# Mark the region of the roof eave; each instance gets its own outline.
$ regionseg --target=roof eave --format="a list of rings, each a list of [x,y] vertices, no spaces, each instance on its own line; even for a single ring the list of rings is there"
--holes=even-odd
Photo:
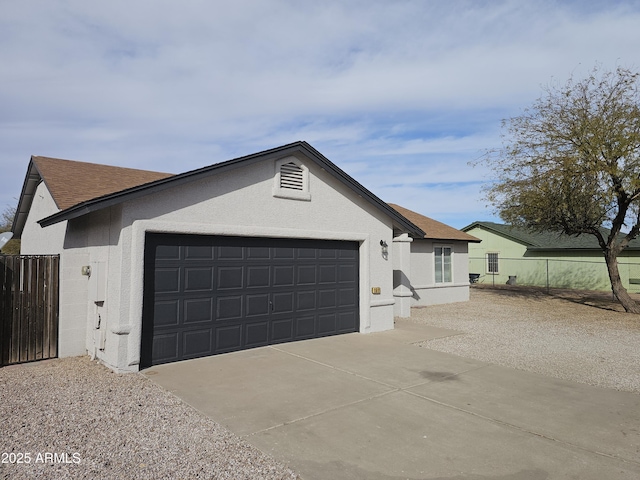
[[[417,238],[423,238],[426,234],[425,232],[410,221],[355,180],[308,143],[303,141],[298,143],[306,150],[307,156],[313,156],[315,161],[320,164],[329,167],[328,171],[336,178],[344,184],[349,187],[372,204],[383,211],[394,220],[408,233]]]
[[[63,221],[74,219],[92,212],[115,205],[124,201],[134,199],[181,185],[190,182],[196,177],[213,172],[220,173],[261,161],[279,158],[288,155],[293,155],[300,152],[317,163],[328,172],[363,198],[384,212],[402,228],[413,236],[424,237],[425,232],[412,223],[344,172],[314,148],[306,142],[298,142],[230,160],[173,176],[117,192],[83,202],[38,221],[43,228]]]
[[[598,247],[528,247],[527,251],[539,252],[548,251],[574,251],[578,252],[589,251],[594,251],[602,253],[602,250]],[[640,250],[640,247],[627,247],[622,251],[633,250]]]
[[[37,169],[32,156],[29,163],[16,210],[12,224],[12,230],[15,239],[20,239],[35,195],[35,191],[37,187],[42,180],[41,176]]]
[[[535,245],[522,239],[510,234],[503,232],[498,229],[493,228],[489,225],[482,222],[475,222],[470,225],[462,229],[462,231],[467,231],[475,227],[482,228],[495,234],[511,240],[521,244],[528,248],[532,247],[536,247]]]
[[[470,238],[462,238],[440,237],[435,237],[426,235],[421,239],[433,241],[450,242],[461,242],[476,243],[480,243],[483,241],[474,237]]]

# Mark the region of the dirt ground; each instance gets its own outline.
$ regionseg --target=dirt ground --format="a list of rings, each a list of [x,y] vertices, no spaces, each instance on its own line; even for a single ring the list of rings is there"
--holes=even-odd
[[[552,288],[548,290],[544,287],[540,287],[500,285],[493,286],[476,284],[471,286],[471,289],[486,290],[492,290],[505,295],[535,298],[554,298],[566,300],[573,303],[580,304],[606,310],[624,313],[624,309],[610,292],[586,290],[579,290]],[[632,292],[631,296],[635,301],[640,302],[640,294]]]
[[[412,309],[412,321],[459,331],[459,335],[424,342],[420,346],[496,364],[602,387],[640,393],[640,315],[625,313],[622,307],[605,292],[599,292],[552,289],[549,293],[544,289],[515,286],[490,287],[474,285],[470,289],[470,301],[417,308]]]

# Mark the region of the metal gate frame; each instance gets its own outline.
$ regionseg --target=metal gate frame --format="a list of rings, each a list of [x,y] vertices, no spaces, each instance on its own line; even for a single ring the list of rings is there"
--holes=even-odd
[[[0,366],[54,358],[58,356],[59,290],[59,255],[0,255]]]

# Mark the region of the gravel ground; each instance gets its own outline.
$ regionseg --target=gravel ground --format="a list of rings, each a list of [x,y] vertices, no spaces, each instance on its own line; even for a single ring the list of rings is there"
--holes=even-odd
[[[118,375],[85,357],[75,357],[0,368],[0,479],[56,478],[145,479],[298,479],[295,473],[226,430],[139,374]],[[607,388],[640,393],[640,315],[623,314],[607,295],[554,291],[550,295],[538,290],[519,288],[489,289],[474,285],[469,302],[412,309],[412,321],[461,331],[460,335],[423,342],[421,346],[497,364]],[[16,464],[18,458],[28,463]]]
[[[460,335],[423,342],[420,346],[496,364],[596,386],[640,394],[640,315],[626,314],[611,298],[610,294],[552,290],[550,296],[541,290],[513,287],[494,289],[472,286],[470,302],[425,307],[412,310],[412,321],[460,331]]]
[[[163,479],[298,479],[297,475],[286,467],[240,439],[147,379],[141,374],[116,374],[86,357],[75,357],[0,368],[0,479],[7,479]],[[17,459],[28,460],[29,464],[16,464]]]

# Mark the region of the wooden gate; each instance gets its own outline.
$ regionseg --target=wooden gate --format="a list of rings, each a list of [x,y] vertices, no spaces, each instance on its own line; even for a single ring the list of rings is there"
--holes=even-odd
[[[58,357],[57,356],[58,334],[59,270],[59,255],[26,256],[18,255],[0,255],[0,366]]]

